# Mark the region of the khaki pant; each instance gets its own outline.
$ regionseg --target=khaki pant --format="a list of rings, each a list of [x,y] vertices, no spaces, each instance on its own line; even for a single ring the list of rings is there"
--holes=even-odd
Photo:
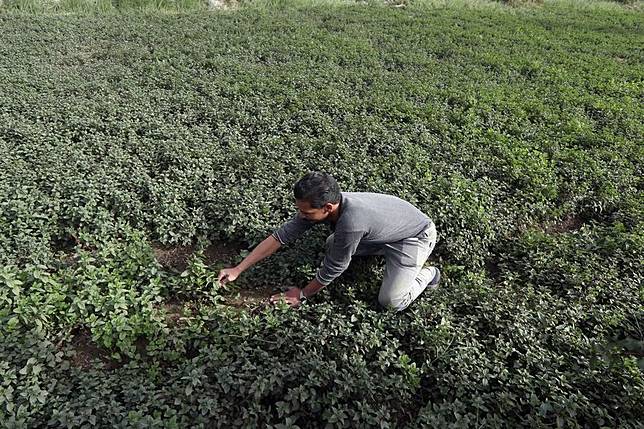
[[[354,254],[358,256],[373,255],[380,255],[385,256],[386,267],[378,298],[379,303],[385,307],[399,311],[403,310],[420,295],[431,279],[427,279],[419,274],[424,264],[433,250],[437,240],[437,235],[435,226],[432,222],[429,227],[417,237],[407,238],[396,242],[379,245],[366,245],[361,243]],[[326,241],[326,250],[332,245],[335,234],[331,234]]]

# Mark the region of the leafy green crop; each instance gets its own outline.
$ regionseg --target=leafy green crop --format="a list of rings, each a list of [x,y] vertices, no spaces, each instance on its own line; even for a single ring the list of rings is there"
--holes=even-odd
[[[635,7],[594,8],[555,4],[525,8],[432,7],[412,2],[401,8],[357,4],[240,9],[217,14],[27,15],[0,13],[0,421],[3,427],[580,427],[641,427],[644,399],[642,231],[643,193],[641,11]],[[292,183],[310,169],[333,173],[344,190],[386,192],[408,199],[436,221],[440,239],[431,259],[444,273],[440,289],[425,293],[402,315],[380,311],[376,299],[383,268],[381,258],[357,258],[346,273],[297,311],[278,306],[254,315],[229,309],[216,279],[224,258],[207,261],[204,247],[217,240],[241,246],[237,260],[293,214]],[[242,275],[233,287],[301,286],[316,272],[327,231],[319,228]],[[197,247],[184,271],[175,272],[156,261],[151,242]]]

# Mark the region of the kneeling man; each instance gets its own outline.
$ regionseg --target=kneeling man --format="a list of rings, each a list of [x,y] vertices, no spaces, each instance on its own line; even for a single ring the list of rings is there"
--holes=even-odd
[[[405,310],[427,287],[436,288],[440,279],[440,271],[435,267],[423,267],[434,247],[437,239],[435,224],[428,217],[410,203],[392,195],[361,192],[342,192],[336,181],[331,175],[320,172],[311,172],[300,179],[294,186],[294,195],[298,213],[262,242],[242,261],[235,267],[221,270],[218,277],[221,284],[233,281],[244,271],[256,263],[272,254],[280,247],[297,239],[306,231],[318,223],[328,224],[333,232],[327,239],[325,257],[314,279],[304,288],[291,288],[283,294],[277,294],[270,298],[273,303],[283,298],[289,305],[296,307],[337,278],[349,265],[353,255],[383,255],[387,264],[378,298],[381,305],[398,311]]]

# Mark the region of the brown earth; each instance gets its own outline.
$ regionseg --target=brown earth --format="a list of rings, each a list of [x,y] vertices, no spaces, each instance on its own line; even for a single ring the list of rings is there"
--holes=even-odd
[[[584,222],[579,216],[575,215],[569,215],[560,221],[544,226],[544,232],[551,234],[563,233],[573,231],[580,229]]]
[[[71,365],[79,368],[86,369],[92,368],[92,361],[98,359],[103,363],[106,369],[113,369],[118,368],[121,364],[116,360],[112,358],[107,350],[96,345],[93,341],[89,330],[85,328],[76,330],[73,334],[73,338],[70,345],[76,353],[72,358],[70,362]]]
[[[239,312],[244,311],[249,311],[252,313],[256,310],[268,304],[268,299],[274,294],[282,292],[274,287],[266,286],[261,286],[259,287],[239,290],[223,296],[224,300],[222,304],[231,307]]]
[[[165,246],[157,242],[151,243],[156,259],[163,266],[178,271],[184,271],[187,267],[190,257],[195,253],[196,245],[178,246]],[[214,263],[223,261],[225,265],[231,265],[235,258],[244,247],[239,244],[235,244],[215,242],[204,249],[205,264],[210,265]]]

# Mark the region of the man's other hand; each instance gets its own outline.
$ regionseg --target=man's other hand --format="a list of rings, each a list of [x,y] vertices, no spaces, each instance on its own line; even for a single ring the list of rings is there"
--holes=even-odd
[[[273,304],[277,303],[282,299],[289,305],[292,307],[298,307],[301,303],[300,299],[300,295],[301,289],[299,288],[289,288],[285,293],[272,295],[269,301]]]

